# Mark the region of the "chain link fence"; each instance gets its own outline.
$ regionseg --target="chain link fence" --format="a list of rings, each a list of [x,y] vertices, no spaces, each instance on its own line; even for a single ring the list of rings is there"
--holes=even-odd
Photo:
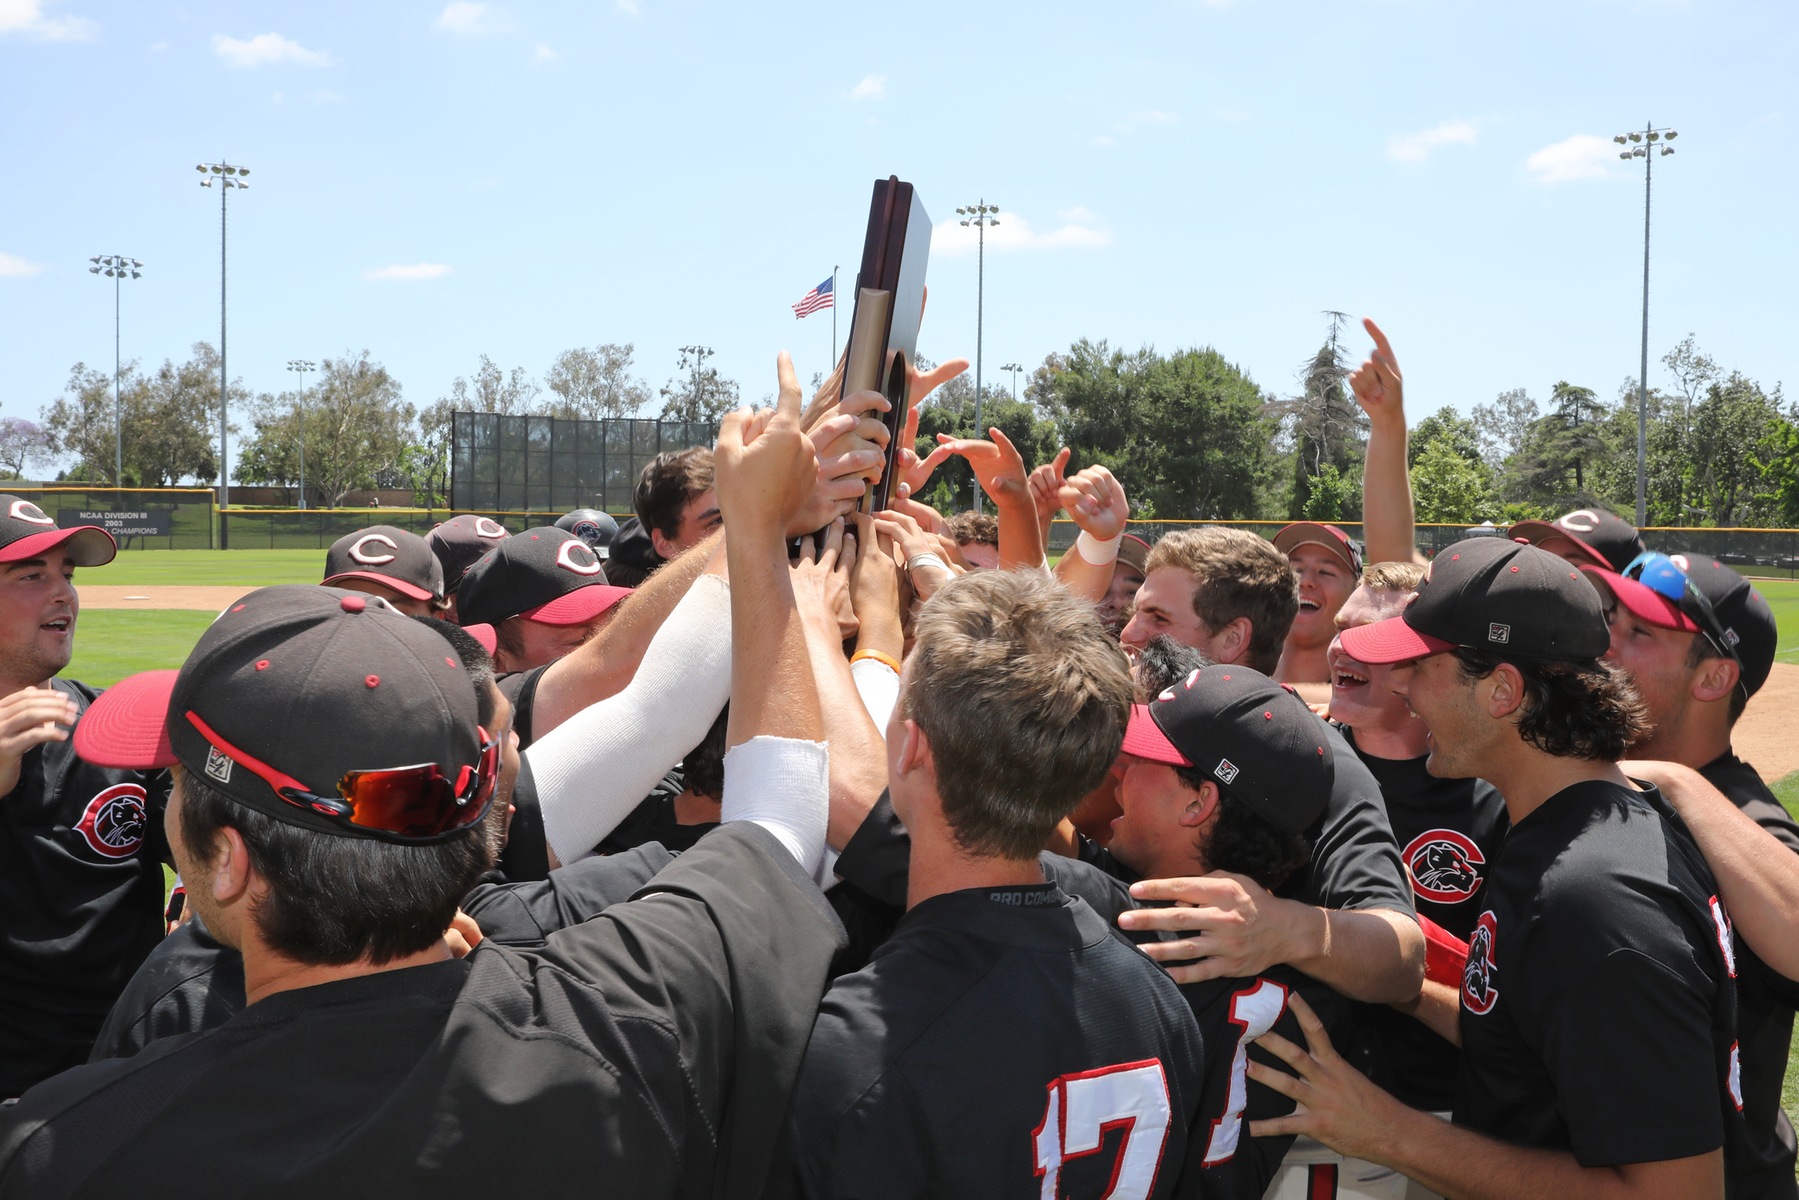
[[[542,415],[457,412],[452,416],[451,503],[458,511],[554,509],[558,515],[582,506],[628,512],[639,473],[658,453],[714,444],[717,424],[626,418],[578,421]]]
[[[121,549],[209,549],[215,547],[214,496],[212,489],[137,489],[34,487],[0,483],[0,493],[12,494],[35,504],[60,527],[98,525],[112,533]]]

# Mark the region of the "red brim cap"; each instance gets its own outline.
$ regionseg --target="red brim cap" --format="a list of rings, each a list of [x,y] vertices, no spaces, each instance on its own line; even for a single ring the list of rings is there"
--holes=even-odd
[[[1360,567],[1354,559],[1346,534],[1320,523],[1308,522],[1296,522],[1283,527],[1272,540],[1275,547],[1284,554],[1290,554],[1302,545],[1314,545],[1336,557],[1351,573],[1359,573]]]
[[[338,574],[323,580],[321,586],[334,586],[342,579],[359,579],[383,585],[415,600],[430,601],[438,598],[428,589],[411,582],[392,576],[369,571],[352,571]]]
[[[105,529],[97,526],[78,526],[65,529],[49,529],[22,537],[0,548],[0,562],[10,563],[36,557],[68,542],[71,557],[77,567],[101,566],[116,558],[117,548],[115,540]]]
[[[1455,649],[1455,644],[1417,631],[1400,616],[1344,629],[1338,635],[1345,651],[1359,662],[1370,665],[1387,664],[1411,660]]]
[[[495,652],[497,645],[497,634],[493,625],[485,623],[479,623],[461,627],[469,634],[491,655]]]
[[[1641,583],[1605,569],[1582,565],[1581,570],[1599,581],[1612,592],[1622,606],[1637,617],[1657,627],[1691,633],[1700,632],[1700,627],[1682,612],[1677,605]]]
[[[547,625],[566,626],[585,624],[599,617],[630,594],[632,589],[603,584],[594,584],[575,589],[543,605],[518,613],[521,617]]]
[[[169,705],[179,672],[173,668],[138,673],[105,690],[81,717],[74,730],[74,749],[80,759],[101,767],[142,769],[165,768],[178,762],[167,733]]]
[[[1536,546],[1548,538],[1559,538],[1570,542],[1591,559],[1592,564],[1609,570],[1610,564],[1602,554],[1577,535],[1552,522],[1536,520],[1519,521],[1510,527],[1506,534],[1513,540],[1522,540]]]
[[[1121,749],[1123,753],[1165,764],[1190,767],[1194,765],[1170,741],[1153,719],[1149,706],[1134,704]]]

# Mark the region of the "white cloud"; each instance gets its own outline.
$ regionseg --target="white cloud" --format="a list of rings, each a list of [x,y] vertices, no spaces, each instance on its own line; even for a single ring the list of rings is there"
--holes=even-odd
[[[635,17],[640,14],[640,8],[637,0],[616,0],[616,10],[625,15]]]
[[[36,40],[49,41],[89,41],[99,33],[99,24],[83,17],[52,17],[44,15],[45,0],[0,0],[0,36],[17,33]]]
[[[1608,139],[1596,135],[1580,134],[1542,148],[1528,157],[1524,167],[1539,183],[1552,184],[1574,180],[1606,177],[1618,153],[1618,147]]]
[[[1392,135],[1388,138],[1386,150],[1389,159],[1401,162],[1418,162],[1426,160],[1434,150],[1442,146],[1455,144],[1472,145],[1477,141],[1478,131],[1471,122],[1460,119],[1450,119],[1430,128],[1413,133]]]
[[[541,42],[536,45],[533,57],[533,62],[545,62],[558,60],[559,54],[547,44]]]
[[[440,278],[453,272],[449,265],[434,263],[418,263],[407,265],[393,265],[366,270],[362,274],[363,279],[369,281],[420,281]]]
[[[40,273],[43,269],[42,264],[32,263],[21,257],[0,251],[0,278],[26,277]]]
[[[849,91],[849,98],[855,101],[884,99],[888,80],[885,75],[868,74]]]
[[[240,69],[250,69],[269,64],[287,62],[312,67],[325,67],[331,64],[331,58],[325,53],[309,50],[292,40],[271,32],[243,40],[220,34],[213,35],[212,46],[215,54],[230,66]]]
[[[439,30],[461,37],[482,37],[511,31],[516,27],[510,12],[503,8],[469,0],[453,0],[442,11],[435,24]]]
[[[1001,211],[996,224],[986,230],[985,241],[987,249],[999,251],[1105,247],[1113,241],[1110,232],[1099,225],[1096,217],[1085,208],[1077,207],[1058,214],[1063,223],[1048,232],[1040,233],[1033,229],[1028,220],[1015,213]],[[975,253],[980,233],[972,226],[961,226],[960,217],[952,216],[934,226],[932,243],[932,256],[956,257]]]

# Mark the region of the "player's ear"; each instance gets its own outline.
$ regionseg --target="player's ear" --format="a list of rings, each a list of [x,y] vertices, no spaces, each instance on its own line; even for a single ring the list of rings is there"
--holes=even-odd
[[[1191,795],[1188,803],[1182,810],[1179,816],[1179,825],[1188,828],[1197,828],[1205,824],[1215,816],[1218,810],[1221,798],[1220,790],[1217,784],[1209,780],[1202,783],[1197,793]]]
[[[1513,664],[1500,662],[1488,676],[1475,682],[1475,686],[1484,694],[1486,706],[1491,716],[1498,718],[1507,718],[1519,713],[1525,699],[1525,690],[1521,672]]]
[[[249,891],[256,874],[244,838],[236,828],[226,825],[220,828],[215,839],[213,851],[211,890],[213,899],[220,904],[228,904],[244,897]]]
[[[903,775],[919,770],[929,770],[934,778],[934,762],[928,740],[924,732],[915,720],[908,718],[904,722],[898,765],[899,772]]]
[[[1704,660],[1694,677],[1691,687],[1692,697],[1702,702],[1715,702],[1729,699],[1736,688],[1741,676],[1741,667],[1736,661],[1728,658],[1712,658]]]
[[[1235,663],[1243,661],[1243,656],[1249,645],[1253,632],[1253,624],[1248,617],[1239,617],[1232,620],[1221,629],[1216,644],[1218,651],[1218,661],[1225,663]]]

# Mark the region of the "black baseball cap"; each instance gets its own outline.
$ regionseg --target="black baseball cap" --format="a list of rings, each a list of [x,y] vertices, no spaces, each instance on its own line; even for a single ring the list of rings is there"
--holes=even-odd
[[[1766,600],[1744,576],[1712,557],[1695,553],[1677,553],[1667,556],[1712,608],[1729,650],[1735,654],[1741,667],[1741,680],[1746,694],[1751,697],[1767,680],[1778,647],[1777,623]],[[1679,604],[1635,579],[1597,568],[1583,568],[1594,582],[1612,593],[1623,607],[1646,622],[1659,627],[1691,633],[1706,633],[1699,622],[1682,610]]]
[[[66,543],[73,565],[84,567],[103,565],[113,560],[117,552],[116,542],[106,530],[98,526],[84,525],[61,528],[33,502],[14,495],[0,493],[0,563],[10,563],[33,558]]]
[[[1166,689],[1148,705],[1134,705],[1121,752],[1153,761],[1199,769],[1277,828],[1298,834],[1311,826],[1323,812],[1334,783],[1334,760],[1323,723],[1293,691],[1242,665],[1213,665],[1194,670],[1184,681]]]
[[[1454,543],[1437,555],[1414,600],[1401,616],[1340,631],[1344,651],[1363,663],[1380,664],[1414,659],[1462,647],[1486,650],[1516,660],[1586,662],[1597,660],[1609,650],[1610,637],[1597,592],[1574,566],[1556,555],[1527,543],[1479,536]]]
[[[311,585],[278,585],[251,592],[220,613],[179,669],[143,672],[105,690],[77,723],[74,746],[79,757],[101,766],[146,769],[181,765],[215,790],[276,820],[337,836],[382,836],[280,794],[280,786],[330,801],[346,774],[433,764],[450,780],[465,780],[483,759],[475,692],[467,674],[444,637],[368,595]],[[460,813],[457,828],[467,828],[480,814]],[[428,823],[444,813],[418,813]]]
[[[1359,578],[1362,571],[1363,558],[1361,549],[1345,531],[1334,525],[1309,522],[1296,522],[1286,526],[1277,532],[1272,540],[1276,549],[1288,555],[1302,545],[1315,545],[1337,557],[1349,570],[1353,578]]]
[[[1515,523],[1509,531],[1509,537],[1536,545],[1551,537],[1571,541],[1578,551],[1594,565],[1613,571],[1620,571],[1646,548],[1638,528],[1605,509],[1584,508],[1570,511],[1552,521],[1528,520]]]
[[[427,543],[440,562],[447,590],[456,591],[463,575],[471,565],[509,536],[509,531],[501,523],[488,517],[471,514],[461,514],[437,525],[426,536]]]
[[[359,579],[385,585],[414,600],[442,601],[446,596],[444,574],[440,563],[423,537],[394,526],[377,525],[348,534],[334,542],[327,552],[323,585],[330,586],[347,579]]]
[[[630,589],[608,586],[601,561],[593,549],[575,534],[550,526],[527,529],[504,540],[467,570],[458,588],[457,614],[461,624],[496,624],[515,615],[557,627],[589,623],[631,593]]]
[[[620,530],[617,521],[611,515],[599,510],[587,508],[570,511],[555,522],[555,527],[575,534],[593,548],[600,559],[605,560],[609,557],[610,546]]]

